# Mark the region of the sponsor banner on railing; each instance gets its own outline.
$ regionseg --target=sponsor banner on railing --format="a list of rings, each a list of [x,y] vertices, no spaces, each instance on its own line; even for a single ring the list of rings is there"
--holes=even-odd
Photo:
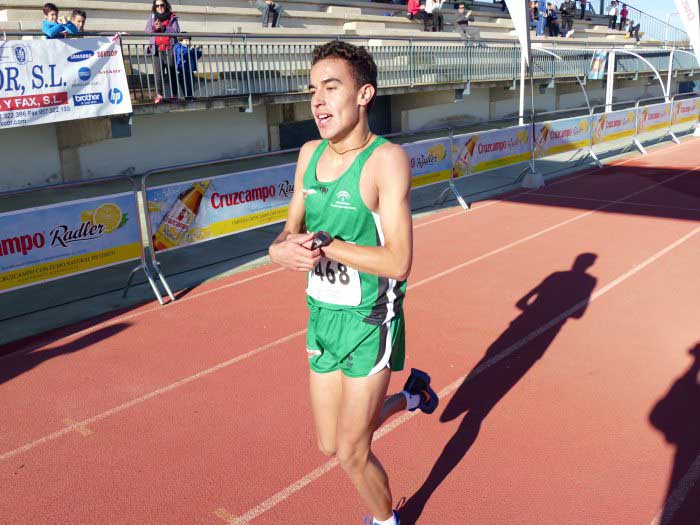
[[[638,131],[639,133],[652,131],[668,127],[670,120],[670,103],[662,103],[646,106],[640,106],[637,111],[638,127]]]
[[[157,251],[184,246],[286,220],[288,205],[294,190],[295,163],[265,168],[217,176],[212,178],[154,187],[147,190],[148,209],[154,232],[153,247]]]
[[[591,124],[592,130],[591,140],[593,145],[609,141],[614,141],[626,137],[630,137],[634,135],[635,129],[635,114],[634,110],[621,110],[593,115]]]
[[[700,115],[700,98],[695,97],[681,100],[674,101],[672,115],[672,125],[691,122],[694,123],[698,122]]]
[[[588,116],[558,120],[535,125],[534,152],[536,157],[539,158],[559,153],[583,148],[589,146],[591,136]]]
[[[111,115],[132,113],[132,108],[120,45],[109,38],[89,38],[9,41],[0,41],[0,129]]]
[[[412,143],[401,144],[409,157],[412,179],[412,187],[419,187],[447,180],[450,176],[452,163],[451,162],[450,142],[449,138],[443,138],[441,139],[429,140]]]
[[[454,136],[453,140],[455,159],[452,175],[457,178],[491,170],[514,164],[524,162],[530,159],[530,126],[517,126],[508,128]]]
[[[138,214],[133,192],[129,192],[4,213],[0,214],[0,292],[40,283],[139,258],[141,253]]]

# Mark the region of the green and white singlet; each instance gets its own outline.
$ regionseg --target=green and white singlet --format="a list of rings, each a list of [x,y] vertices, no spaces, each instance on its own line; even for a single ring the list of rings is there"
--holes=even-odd
[[[316,175],[318,160],[328,146],[328,141],[324,140],[318,145],[311,158],[303,178],[306,227],[308,231],[325,231],[335,238],[362,246],[384,246],[384,236],[379,215],[368,209],[362,200],[359,183],[364,165],[376,148],[388,141],[378,135],[369,146],[359,153],[349,168],[337,179],[331,182],[319,182]],[[307,291],[307,304],[311,310],[320,309],[340,310],[354,314],[367,323],[378,325],[389,323],[394,317],[401,314],[406,287],[406,282],[362,272],[334,261],[322,258],[319,264],[308,274]]]

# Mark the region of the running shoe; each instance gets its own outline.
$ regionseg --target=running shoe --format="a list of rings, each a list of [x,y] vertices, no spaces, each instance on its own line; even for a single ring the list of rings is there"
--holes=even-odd
[[[420,395],[421,400],[419,406],[408,410],[413,411],[419,408],[423,412],[427,414],[432,414],[439,404],[439,399],[437,394],[430,386],[430,376],[425,372],[418,369],[412,368],[411,373],[404,386],[404,390],[413,395]]]
[[[365,516],[364,521],[364,525],[375,525],[378,523],[370,516]],[[394,509],[393,513],[396,520],[396,525],[400,525],[400,517],[398,513]]]

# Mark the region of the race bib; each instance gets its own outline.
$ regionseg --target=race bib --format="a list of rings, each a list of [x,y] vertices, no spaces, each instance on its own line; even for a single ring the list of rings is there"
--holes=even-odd
[[[362,295],[359,272],[353,268],[329,259],[322,257],[314,269],[310,271],[307,288],[307,294],[318,301],[345,306],[357,306],[361,303]]]

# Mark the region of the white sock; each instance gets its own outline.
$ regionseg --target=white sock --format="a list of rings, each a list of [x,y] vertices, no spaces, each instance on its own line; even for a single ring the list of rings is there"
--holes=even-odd
[[[420,395],[414,395],[404,390],[402,393],[405,397],[407,402],[407,409],[411,410],[416,408],[420,405],[421,399]],[[386,522],[390,525],[394,522]]]
[[[375,518],[373,520],[373,525],[397,525],[396,516],[392,510],[392,515],[389,519],[382,521],[380,521]]]

